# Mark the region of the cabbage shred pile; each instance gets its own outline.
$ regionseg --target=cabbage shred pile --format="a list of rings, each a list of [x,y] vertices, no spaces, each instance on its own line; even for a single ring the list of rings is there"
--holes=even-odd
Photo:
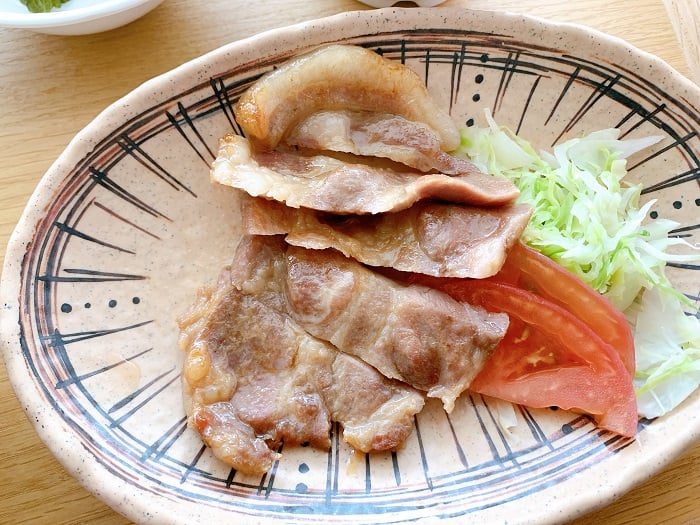
[[[659,416],[674,408],[700,385],[700,321],[697,308],[687,297],[674,289],[665,274],[666,262],[690,263],[700,261],[700,249],[668,234],[679,224],[664,218],[645,221],[655,200],[640,206],[641,185],[629,184],[625,181],[627,157],[660,141],[659,137],[621,140],[617,129],[605,129],[556,145],[551,152],[536,152],[530,144],[507,129],[496,124],[490,114],[486,113],[488,128],[473,127],[462,129],[462,142],[457,154],[470,159],[484,171],[511,179],[521,191],[519,201],[531,204],[535,210],[523,236],[523,241],[551,258],[581,278],[625,313],[633,328],[637,366],[635,381],[640,415],[650,418]],[[681,245],[685,254],[670,254],[668,248]]]

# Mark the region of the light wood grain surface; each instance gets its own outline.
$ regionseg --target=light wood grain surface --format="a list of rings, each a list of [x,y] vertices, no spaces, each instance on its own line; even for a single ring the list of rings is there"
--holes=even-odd
[[[106,33],[77,37],[50,36],[0,28],[0,263],[13,228],[38,180],[75,134],[107,106],[148,79],[226,43],[266,30],[349,10],[368,9],[354,0],[208,0],[166,0],[161,6],[135,23]],[[0,363],[0,524],[76,524],[96,523],[113,525],[129,523],[73,480],[44,446],[21,407],[9,383],[4,363]],[[692,76],[662,0],[577,0],[569,3],[558,0],[447,0],[443,5],[528,13],[560,21],[581,23],[622,38],[638,47],[656,55],[686,76]],[[700,523],[700,444],[687,451],[668,468],[609,505],[575,521],[575,525],[669,524],[674,525]],[[700,21],[683,21],[696,29]]]

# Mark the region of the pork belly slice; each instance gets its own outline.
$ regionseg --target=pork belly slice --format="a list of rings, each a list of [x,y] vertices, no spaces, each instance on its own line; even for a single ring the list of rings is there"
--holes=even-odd
[[[361,360],[340,352],[330,344],[311,336],[279,309],[285,304],[278,291],[251,283],[260,293],[246,293],[232,285],[232,268],[225,268],[217,285],[203,289],[190,311],[180,319],[180,344],[186,353],[183,374],[184,400],[189,422],[217,457],[237,470],[250,474],[263,474],[281,456],[276,450],[283,441],[286,447],[305,443],[322,448],[330,447],[330,421],[339,421],[343,426],[344,439],[358,450],[365,452],[397,449],[405,440],[413,429],[413,415],[420,411],[424,403],[423,395],[408,386],[387,379]],[[275,253],[279,257],[283,254],[278,248]]]
[[[243,227],[248,234],[269,235],[285,234],[288,244],[313,249],[333,248],[369,266],[393,268],[400,271],[421,273],[439,277],[485,278],[493,275],[500,270],[511,247],[519,240],[532,212],[531,206],[523,204],[487,208],[456,205],[425,201],[399,212],[373,215],[336,216],[302,208],[293,209],[275,201],[244,196],[242,200]]]
[[[478,168],[468,160],[457,157],[443,151],[439,135],[431,128],[423,123],[410,121],[398,115],[342,110],[336,111],[320,111],[309,116],[288,133],[283,141],[288,145],[317,150],[327,150],[365,156],[387,158],[423,172],[435,171],[451,175],[465,174],[478,172]]]
[[[387,377],[397,379],[442,400],[445,410],[451,412],[456,399],[470,384],[504,335],[508,325],[508,315],[489,313],[482,309],[458,302],[443,293],[422,286],[401,284],[379,274],[333,250],[311,250],[290,246],[287,250],[287,274],[286,287],[291,316],[312,335],[330,342],[341,351],[358,357],[378,370]]]
[[[211,178],[215,182],[243,190],[252,196],[260,196],[283,202],[293,208],[303,207],[340,214],[369,214],[406,209],[420,200],[433,199],[484,206],[496,206],[512,203],[520,194],[515,185],[506,179],[477,172],[456,176],[397,171],[383,167],[377,167],[358,162],[348,162],[326,155],[307,156],[287,151],[256,151],[246,138],[233,134],[228,134],[220,140],[220,148],[211,170]]]
[[[344,45],[331,45],[320,48],[291,60],[263,76],[244,93],[234,107],[236,119],[247,135],[267,150],[275,148],[287,132],[309,115],[325,109],[329,110],[346,109],[358,111],[378,111],[399,115],[413,121],[421,122],[435,130],[439,137],[443,151],[452,151],[458,147],[460,139],[458,130],[451,118],[431,97],[419,75],[403,64],[385,58],[370,50],[358,46]]]

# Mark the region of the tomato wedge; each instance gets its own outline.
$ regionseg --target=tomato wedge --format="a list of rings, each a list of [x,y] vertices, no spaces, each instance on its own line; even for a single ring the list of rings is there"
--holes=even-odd
[[[624,318],[603,298],[577,277],[544,256],[519,244],[511,253],[499,274],[489,279],[438,278],[415,274],[409,276],[409,281],[440,289],[458,300],[481,306],[490,311],[508,313],[510,318],[508,331],[492,356],[470,386],[470,390],[531,407],[558,407],[590,414],[600,427],[630,437],[634,436],[637,428],[637,405],[632,380],[634,352],[629,326]]]
[[[588,325],[599,337],[616,349],[631,378],[635,372],[635,355],[633,335],[628,322],[623,313],[618,310],[603,296],[578,277],[536,250],[518,242],[511,250],[500,272],[493,279],[505,282],[510,282],[550,300],[566,309]]]
[[[588,326],[565,309],[531,292],[507,284],[484,280],[446,282],[441,288],[458,300],[481,306],[490,311],[507,312],[512,320],[506,335],[482,370],[470,385],[470,390],[531,407],[545,407],[552,406],[584,412],[593,416],[599,426],[629,437],[634,436],[637,425],[637,410],[636,399],[631,379],[616,350],[606,343]]]

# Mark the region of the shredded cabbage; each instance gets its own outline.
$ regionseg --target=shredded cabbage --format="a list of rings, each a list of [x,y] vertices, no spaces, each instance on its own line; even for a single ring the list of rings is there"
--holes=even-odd
[[[488,128],[472,126],[461,131],[461,145],[456,154],[469,158],[484,171],[511,179],[522,192],[519,200],[533,205],[533,215],[523,234],[523,240],[580,277],[627,315],[635,329],[635,348],[637,367],[635,382],[640,416],[656,417],[672,409],[700,385],[700,322],[697,317],[697,309],[687,297],[674,289],[665,274],[666,262],[686,263],[700,261],[698,248],[679,238],[670,237],[668,233],[679,225],[674,221],[658,218],[650,222],[645,221],[655,200],[639,205],[642,186],[625,182],[627,157],[658,142],[660,137],[621,140],[617,129],[605,129],[554,146],[551,152],[536,152],[529,143],[506,128],[499,126],[487,111]],[[691,253],[671,254],[667,249],[683,245]],[[683,310],[684,306],[695,311],[687,315]]]
[[[700,383],[700,318],[685,314],[679,301],[674,297],[657,289],[645,290],[638,303],[627,311],[634,325],[634,338],[637,362],[634,382],[637,395],[638,413],[648,418],[658,417],[673,409],[695,390]]]

